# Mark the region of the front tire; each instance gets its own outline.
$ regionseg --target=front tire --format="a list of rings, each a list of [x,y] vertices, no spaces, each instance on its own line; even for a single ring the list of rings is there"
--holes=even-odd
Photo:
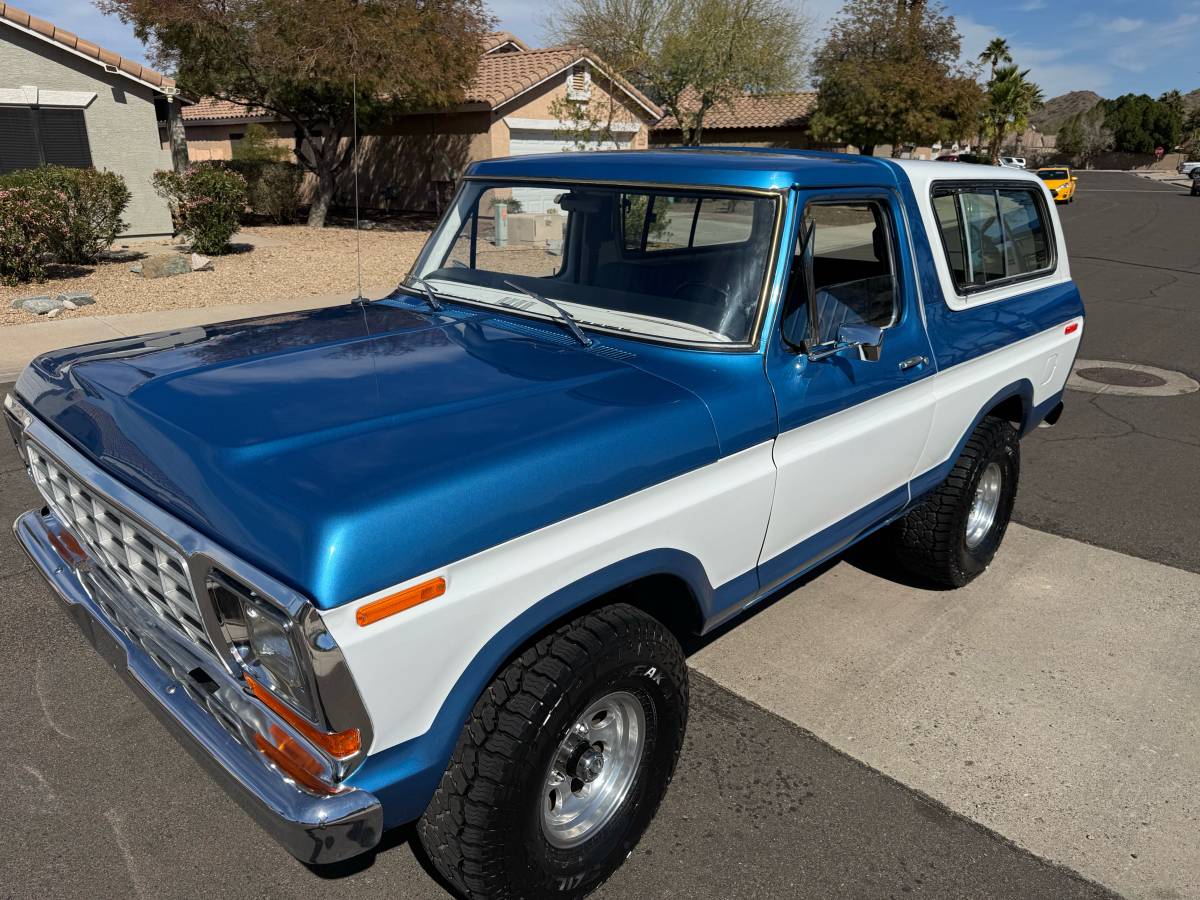
[[[662,623],[629,605],[615,604],[576,619],[542,638],[501,671],[475,704],[437,791],[417,826],[418,837],[435,868],[459,893],[470,898],[581,898],[607,879],[630,853],[654,815],[674,772],[687,720],[688,687],[685,657],[676,639]]]
[[[1009,523],[1018,485],[1020,462],[1019,435],[1009,422],[989,417],[982,420],[970,437],[947,479],[920,504],[894,523],[887,534],[899,563],[915,575],[934,584],[947,587],[960,587],[970,582],[987,568],[1000,545]]]

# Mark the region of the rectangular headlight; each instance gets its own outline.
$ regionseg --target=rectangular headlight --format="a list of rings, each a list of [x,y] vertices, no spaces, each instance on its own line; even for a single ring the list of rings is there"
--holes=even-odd
[[[306,661],[299,648],[300,638],[294,623],[271,603],[258,595],[249,587],[222,573],[214,571],[208,577],[208,589],[214,601],[224,636],[246,672],[276,695],[310,718],[315,715],[315,704],[311,692]]]

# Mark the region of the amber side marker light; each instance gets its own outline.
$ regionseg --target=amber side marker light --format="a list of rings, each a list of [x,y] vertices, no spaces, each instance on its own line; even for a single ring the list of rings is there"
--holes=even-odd
[[[269,725],[269,739],[259,734],[254,734],[255,742],[261,752],[277,766],[282,772],[291,778],[299,785],[316,793],[327,794],[339,793],[339,788],[331,786],[321,780],[321,764],[302,746],[275,725]]]
[[[262,685],[250,676],[246,674],[245,679],[253,694],[281,718],[315,744],[339,759],[351,756],[361,749],[361,736],[358,728],[353,728],[338,732],[325,732],[316,728],[294,712]]]
[[[356,622],[363,627],[443,595],[446,589],[445,578],[438,577],[363,605],[356,612]]]

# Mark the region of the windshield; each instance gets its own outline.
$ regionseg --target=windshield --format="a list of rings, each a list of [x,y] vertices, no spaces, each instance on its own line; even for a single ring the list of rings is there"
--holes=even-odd
[[[1064,180],[1068,178],[1067,170],[1057,169],[1051,169],[1049,170],[1041,170],[1037,173],[1042,180]]]
[[[775,230],[778,200],[775,196],[623,186],[570,185],[538,186],[514,183],[469,181],[427,244],[412,273],[427,280],[439,295],[554,318],[554,311],[519,291],[518,285],[559,304],[581,325],[617,330],[644,337],[711,344],[746,343],[753,337]]]

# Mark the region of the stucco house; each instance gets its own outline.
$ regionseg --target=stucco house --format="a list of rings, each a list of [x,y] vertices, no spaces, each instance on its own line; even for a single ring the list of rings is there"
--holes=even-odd
[[[124,177],[132,196],[124,217],[128,225],[125,237],[172,234],[172,223],[167,203],[153,191],[151,177],[155,170],[172,168],[172,154],[160,137],[160,120],[167,121],[169,104],[178,104],[175,83],[169,78],[6,3],[0,1],[0,173],[46,164],[107,169]]]
[[[612,74],[601,59],[585,48],[568,46],[534,49],[506,31],[489,35],[483,46],[477,73],[462,103],[449,110],[405,115],[363,137],[360,146],[360,196],[363,206],[402,210],[440,210],[468,163],[485,158],[583,148],[647,148],[651,126],[663,115],[657,105],[618,75]],[[236,103],[203,98],[182,112],[191,160],[232,158],[248,124],[256,121],[274,132],[282,145],[294,146],[294,128],[274,115]],[[339,202],[347,202],[352,183],[348,174],[339,187]],[[604,124],[602,130],[588,135],[579,124],[596,121]],[[569,102],[580,113],[564,121],[559,116]]]
[[[820,146],[812,141],[809,129],[809,119],[816,106],[817,94],[814,90],[763,94],[746,93],[715,105],[707,111],[702,125],[701,142],[712,147],[719,145],[808,149]],[[655,124],[651,132],[651,142],[656,145],[676,145],[682,142],[682,132],[674,116],[666,116]],[[681,97],[681,105],[685,110],[699,108],[699,98],[690,87]]]

